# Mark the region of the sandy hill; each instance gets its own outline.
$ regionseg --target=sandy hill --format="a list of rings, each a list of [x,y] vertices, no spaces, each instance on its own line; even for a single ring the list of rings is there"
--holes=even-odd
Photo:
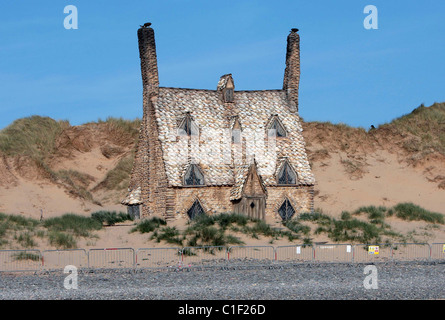
[[[57,121],[44,117],[35,116],[17,120],[0,132],[0,212],[11,214],[20,214],[38,219],[42,216],[48,218],[70,212],[87,216],[98,210],[126,211],[119,202],[125,194],[132,166],[135,147],[139,133],[140,120],[131,121],[111,118],[78,126],[71,126],[67,121]],[[408,114],[376,128],[367,129],[350,127],[346,125],[317,122],[303,122],[303,133],[306,141],[308,154],[316,179],[316,190],[315,207],[332,216],[339,217],[342,211],[370,205],[390,207],[402,202],[411,202],[428,210],[445,214],[445,103],[437,103],[429,107],[420,106]],[[437,230],[434,239],[445,240],[443,229]],[[113,238],[112,232],[107,237]]]
[[[327,123],[309,122],[303,124],[308,153],[317,181],[317,191],[316,206],[334,214],[368,204],[389,206],[402,202],[412,202],[432,211],[445,213],[445,103],[437,103],[429,107],[421,106],[415,109],[409,114],[394,120],[390,123],[369,130]]]

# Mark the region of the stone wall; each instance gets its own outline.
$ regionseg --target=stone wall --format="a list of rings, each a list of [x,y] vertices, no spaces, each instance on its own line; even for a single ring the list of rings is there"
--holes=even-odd
[[[267,190],[268,194],[266,202],[266,216],[270,216],[275,217],[281,219],[277,211],[282,204],[287,197],[295,210],[296,214],[305,213],[309,213],[313,212],[314,188],[313,186],[284,187],[280,187],[269,187]]]
[[[231,187],[229,186],[215,186],[213,187],[195,187],[175,188],[171,188],[175,193],[175,214],[187,217],[187,211],[192,205],[197,198],[200,202],[206,214],[210,215],[227,212],[233,212],[233,206],[229,199]]]
[[[198,198],[207,215],[234,212],[234,206],[233,202],[229,201],[231,186],[214,187],[197,187],[175,188],[170,188],[175,194],[174,200],[175,206],[174,210],[176,217],[182,217],[187,218],[187,211]],[[270,187],[267,189],[266,208],[266,216],[270,216],[282,220],[277,211],[287,197],[298,214],[303,213],[309,213],[313,211],[313,186],[299,186],[297,187]]]

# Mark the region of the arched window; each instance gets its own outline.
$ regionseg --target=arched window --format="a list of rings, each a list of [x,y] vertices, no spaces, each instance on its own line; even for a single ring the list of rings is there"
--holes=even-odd
[[[195,200],[195,201],[192,206],[191,206],[187,212],[188,217],[192,220],[198,216],[203,215],[205,214],[204,210],[201,205],[199,201],[200,200]]]
[[[271,122],[268,128],[268,134],[269,136],[286,137],[287,135],[287,133],[283,126],[279,120],[278,117],[274,117],[274,118]]]
[[[282,219],[285,220],[291,219],[294,214],[295,214],[295,210],[288,199],[285,199],[285,200],[278,210],[278,212]]]
[[[285,161],[278,174],[278,185],[293,185],[297,184],[297,176],[295,172],[288,162],[286,161]]]
[[[201,171],[197,165],[193,164],[191,164],[186,172],[184,179],[184,185],[191,186],[205,185],[204,184],[204,177]]]

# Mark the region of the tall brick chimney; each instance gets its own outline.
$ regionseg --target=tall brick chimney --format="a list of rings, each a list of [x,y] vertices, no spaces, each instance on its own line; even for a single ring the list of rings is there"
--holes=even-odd
[[[289,102],[292,111],[298,111],[298,95],[300,76],[300,37],[298,33],[298,29],[293,28],[287,38],[286,66],[285,71],[283,84],[283,88],[286,92],[287,98]]]
[[[141,64],[141,69],[143,85],[144,89],[148,95],[148,97],[158,94],[159,82],[156,51],[155,39],[154,30],[150,27],[151,23],[146,23],[139,28],[137,33],[138,35],[139,48]]]

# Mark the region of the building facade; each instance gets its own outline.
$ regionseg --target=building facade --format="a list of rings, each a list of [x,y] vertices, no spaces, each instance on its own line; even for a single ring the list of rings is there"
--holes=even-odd
[[[128,195],[121,203],[128,206],[130,212],[142,217],[161,216],[168,220],[183,217],[192,219],[198,215],[205,214],[209,215],[226,212],[234,212],[261,219],[271,216],[281,219],[288,219],[297,214],[313,211],[315,181],[307,158],[298,109],[298,93],[300,74],[300,38],[297,29],[292,29],[288,36],[283,88],[278,90],[235,91],[235,80],[230,73],[220,77],[215,90],[208,90],[160,87],[158,73],[154,29],[147,23],[138,30],[138,36],[143,86],[143,117]]]

